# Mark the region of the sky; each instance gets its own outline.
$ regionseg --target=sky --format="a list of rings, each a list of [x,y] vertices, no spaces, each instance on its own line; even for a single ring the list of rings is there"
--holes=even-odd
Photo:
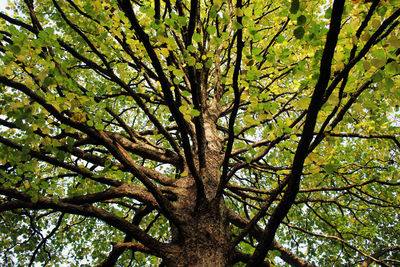
[[[3,11],[4,13],[5,9],[5,8],[8,2],[8,0],[0,0],[0,11]]]

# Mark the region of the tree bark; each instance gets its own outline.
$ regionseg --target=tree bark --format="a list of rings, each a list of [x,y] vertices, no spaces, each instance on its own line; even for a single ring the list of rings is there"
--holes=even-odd
[[[173,239],[172,243],[176,245],[178,249],[165,260],[166,266],[196,266],[200,267],[213,266],[231,266],[231,256],[228,251],[228,246],[231,236],[230,230],[227,219],[225,208],[223,203],[208,202],[198,206],[186,222],[185,225],[181,225],[181,230],[179,233],[173,228]]]

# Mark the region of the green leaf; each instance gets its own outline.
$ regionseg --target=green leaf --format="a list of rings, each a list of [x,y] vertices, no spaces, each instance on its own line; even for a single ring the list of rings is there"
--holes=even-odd
[[[307,20],[306,16],[302,15],[298,16],[300,17],[297,17],[297,25],[301,26],[301,25],[305,24]]]
[[[15,54],[19,54],[21,51],[21,50],[20,46],[16,45],[11,45],[9,49]]]
[[[293,33],[296,38],[298,39],[302,39],[305,33],[305,31],[303,27],[297,27],[294,31]]]
[[[103,130],[104,130],[104,125],[102,124],[95,124],[95,129],[100,131]]]
[[[332,8],[330,6],[326,11],[324,16],[326,19],[330,19],[331,17],[332,12]]]
[[[190,56],[186,58],[186,60],[189,66],[194,66],[196,63],[196,59],[194,57]]]
[[[316,109],[318,116],[310,121],[307,116],[319,73],[332,11],[332,1],[285,0],[281,1],[245,0],[238,9],[235,1],[217,0],[200,2],[196,14],[194,35],[188,40],[190,1],[128,1],[82,1],[30,1],[43,28],[37,35],[23,28],[19,22],[30,22],[29,10],[19,0],[12,0],[7,14],[17,20],[0,20],[0,206],[17,209],[1,211],[0,220],[0,260],[2,266],[20,266],[97,265],[106,258],[113,245],[124,240],[126,233],[140,246],[150,247],[135,254],[134,266],[161,265],[163,253],[152,240],[165,244],[177,239],[186,244],[208,239],[210,249],[204,251],[210,258],[190,252],[191,247],[181,246],[178,254],[195,256],[187,259],[170,253],[171,265],[176,257],[185,266],[205,260],[203,265],[214,266],[212,259],[224,249],[219,247],[241,232],[238,226],[211,229],[225,224],[226,216],[215,216],[229,209],[241,220],[251,221],[272,192],[279,192],[289,174],[301,182],[296,201],[290,201],[287,214],[278,214],[301,231],[291,231],[289,225],[280,224],[274,238],[287,247],[299,247],[296,254],[317,266],[345,266],[360,259],[358,248],[367,253],[398,245],[400,225],[394,223],[396,215],[391,207],[399,207],[400,157],[393,138],[400,138],[400,69],[397,51],[400,47],[397,20],[380,34],[376,31],[397,11],[400,0],[380,0],[359,39],[354,32],[361,27],[374,1],[360,0],[346,1],[332,67],[334,76],[346,65],[350,69],[346,82],[332,89],[326,101]],[[317,134],[326,123],[321,139],[305,159],[297,161],[296,154],[304,130]],[[237,245],[238,251],[251,255],[257,246],[248,232]],[[209,201],[198,202],[198,196],[210,197],[217,190],[226,197],[216,205]],[[366,54],[355,64],[347,64],[355,45]],[[121,253],[115,266],[131,262],[132,253]],[[274,210],[282,198],[280,194],[268,212],[267,220],[274,220]],[[310,232],[328,236],[340,234],[341,242],[319,238]],[[171,228],[177,218],[185,234],[179,235]],[[272,248],[268,257],[278,265],[279,252]],[[226,165],[228,183],[220,183],[222,165]],[[129,223],[146,231],[147,238],[136,231],[129,231]],[[364,44],[378,34],[381,38],[370,48]],[[39,207],[29,201],[33,195],[46,205]],[[392,250],[386,257],[400,259],[400,251]],[[41,240],[50,234],[47,245],[36,249]],[[24,209],[11,204],[22,197]],[[335,126],[334,112],[339,112],[341,122]],[[203,182],[205,190],[196,192],[199,179]],[[106,212],[107,218],[97,216],[96,210]],[[64,18],[55,6],[56,2],[64,12]],[[202,219],[200,224],[193,224],[194,217]],[[225,157],[232,143],[231,158]]]
[[[190,52],[194,52],[196,49],[193,45],[189,45],[187,48],[188,51]]]
[[[388,90],[392,89],[395,85],[394,81],[390,78],[386,78],[384,84],[385,89]]]
[[[235,30],[238,30],[243,28],[243,25],[239,23],[239,22],[235,20],[233,23],[234,25]]]
[[[184,114],[187,113],[187,107],[182,105],[179,107],[179,111]]]
[[[198,62],[198,63],[195,64],[195,68],[198,69],[202,69],[203,68],[203,64]]]
[[[211,8],[209,12],[209,14],[210,18],[215,19],[218,15],[218,10],[220,6],[218,4],[214,4]]]
[[[178,21],[180,25],[185,26],[187,25],[188,21],[186,17],[184,17],[180,16],[179,18],[178,16]]]
[[[270,255],[274,256],[275,257],[280,257],[281,256],[281,252],[278,250],[272,250],[271,252],[270,250]]]
[[[193,36],[193,40],[194,40],[199,43],[202,41],[202,36],[198,33],[194,33]]]
[[[216,32],[216,27],[212,25],[207,27],[207,32],[211,35],[215,34]]]
[[[298,12],[300,5],[300,4],[299,0],[292,0],[291,3],[290,9],[290,13],[295,14]]]
[[[257,34],[258,30],[256,27],[250,27],[248,30],[251,35],[253,35]]]
[[[383,80],[384,76],[382,71],[380,70],[378,70],[372,77],[375,82],[381,82]]]
[[[43,85],[47,87],[50,85],[55,84],[55,79],[52,77],[48,76],[46,77],[45,77],[43,81]]]
[[[285,41],[285,37],[281,35],[279,35],[276,39],[277,43],[283,43]]]
[[[49,37],[47,32],[43,31],[39,31],[38,35],[39,39],[44,40],[48,39],[48,37]]]
[[[206,68],[211,68],[212,67],[213,61],[210,57],[206,62],[205,65]]]
[[[199,116],[200,115],[200,111],[195,109],[192,109],[190,112],[191,115],[195,117]]]
[[[191,93],[185,90],[181,92],[181,95],[185,97],[189,97],[191,94]]]

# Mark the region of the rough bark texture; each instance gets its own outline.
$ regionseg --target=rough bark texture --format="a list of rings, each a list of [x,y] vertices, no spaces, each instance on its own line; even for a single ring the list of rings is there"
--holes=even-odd
[[[214,199],[218,185],[220,176],[220,171],[223,158],[223,154],[217,150],[221,148],[220,138],[217,133],[216,124],[211,119],[206,118],[207,123],[206,134],[207,145],[206,148],[206,158],[207,166],[203,177],[206,199],[196,204],[196,186],[193,178],[189,175],[176,181],[174,185],[179,188],[179,193],[177,201],[173,202],[179,217],[183,219],[178,231],[177,227],[173,227],[173,244],[177,245],[179,249],[165,262],[168,266],[231,266],[231,255],[229,255],[228,246],[231,239],[231,234],[225,204],[223,199]]]
[[[227,249],[230,238],[230,233],[223,205],[212,204],[198,207],[196,211],[191,215],[187,215],[191,217],[182,227],[183,231],[174,238],[174,243],[180,248],[172,256],[165,261],[168,266],[230,266],[230,256]]]

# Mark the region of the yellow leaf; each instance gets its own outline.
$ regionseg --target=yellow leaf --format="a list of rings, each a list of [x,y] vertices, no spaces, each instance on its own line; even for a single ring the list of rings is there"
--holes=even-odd
[[[359,40],[358,39],[356,36],[353,36],[352,39],[352,43],[353,45],[357,45]]]
[[[240,8],[236,8],[236,16],[238,17],[242,17],[243,15],[243,10]]]
[[[59,111],[61,110],[59,103],[54,103],[53,105],[56,110]]]
[[[368,71],[371,67],[370,63],[368,61],[364,61],[363,64],[363,68],[364,66],[365,71]]]
[[[93,7],[96,11],[100,9],[101,3],[98,1],[93,1],[92,4]]]
[[[329,98],[327,102],[328,104],[332,106],[336,106],[339,102],[339,98],[335,95],[332,94]]]
[[[20,54],[19,56],[18,54],[16,58],[20,61],[21,61],[21,62],[25,60],[25,55]]]
[[[394,48],[400,48],[400,39],[396,38],[398,37],[392,36],[388,41],[391,47],[392,46]]]
[[[50,145],[51,143],[51,139],[47,136],[43,139],[42,139],[41,143],[44,145]]]
[[[261,121],[265,121],[267,119],[268,115],[264,113],[262,113],[258,116],[258,120]]]
[[[7,76],[11,76],[13,74],[13,70],[12,72],[11,68],[7,67],[4,71],[4,72]]]
[[[169,50],[166,48],[161,48],[161,53],[164,57],[168,57],[169,55]]]
[[[84,122],[86,121],[86,117],[85,114],[81,113],[83,112],[77,111],[79,112],[75,112],[72,116],[72,120],[78,122]]]
[[[362,37],[360,39],[365,42],[366,42],[370,39],[370,35],[367,33],[364,34],[360,36]]]
[[[275,140],[276,138],[276,137],[273,131],[270,132],[269,140]]]
[[[32,79],[27,78],[25,84],[25,85],[30,88],[34,85],[34,81],[33,83]]]
[[[30,187],[30,183],[27,181],[25,181],[24,184],[25,189],[29,189]]]
[[[313,165],[310,170],[312,174],[316,174],[320,172],[321,169],[320,168],[318,165]]]
[[[372,21],[372,26],[376,29],[380,27],[381,23],[379,20],[375,19]]]
[[[249,96],[247,92],[246,91],[242,93],[240,97],[240,100],[245,101],[249,99]]]
[[[50,129],[46,128],[42,130],[42,133],[47,135],[48,134],[50,133]]]
[[[156,37],[158,38],[157,39],[160,44],[165,43],[166,43],[167,39],[167,38],[161,35],[160,35]]]
[[[373,59],[372,58],[371,63],[374,67],[378,69],[382,67],[386,64],[386,61],[382,59]]]
[[[357,113],[361,113],[363,108],[362,108],[361,104],[357,103],[356,102],[353,106],[353,108]]]
[[[337,62],[333,67],[334,72],[335,71],[339,71],[343,69],[345,66],[343,62],[341,61]]]
[[[44,80],[47,75],[47,70],[45,70],[41,71],[37,76],[37,79],[42,80]]]

